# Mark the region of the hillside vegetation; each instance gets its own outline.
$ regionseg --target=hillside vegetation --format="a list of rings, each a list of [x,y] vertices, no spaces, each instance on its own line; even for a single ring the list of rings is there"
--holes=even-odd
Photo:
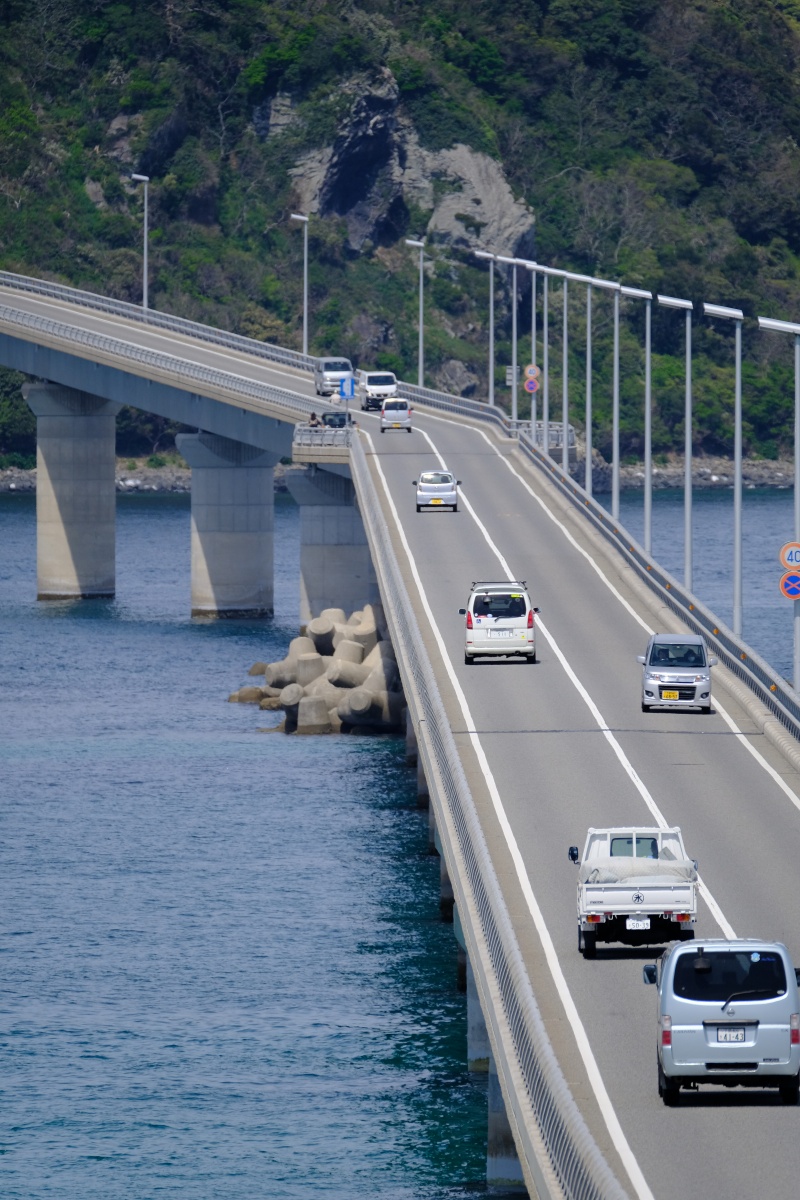
[[[400,0],[129,0],[128,4],[71,0],[5,0],[0,38],[0,268],[51,278],[137,302],[141,295],[141,191],[129,181],[134,170],[151,176],[151,305],[269,341],[300,345],[302,235],[287,218],[298,202],[298,176],[309,156],[335,145],[358,97],[375,85],[397,96],[393,117],[431,153],[462,143],[499,161],[515,195],[535,213],[537,260],[669,294],[742,307],[747,315],[800,317],[800,0]],[[402,238],[425,235],[432,211],[402,196],[356,250],[348,238],[347,188],[310,226],[311,347],[416,377],[416,260]],[[482,221],[464,216],[465,238],[430,236],[426,294],[426,376],[431,383],[445,383],[454,363],[462,363],[479,396],[486,394],[487,276],[470,251],[481,239]],[[757,333],[751,323],[744,332],[746,448],[768,458],[791,446],[793,390],[790,340]],[[698,320],[695,333],[696,444],[699,451],[728,452],[732,446],[733,330]],[[654,306],[654,450],[680,448],[683,435],[683,322]],[[627,455],[640,452],[643,318],[640,304],[625,315],[623,343],[623,441]],[[607,451],[610,431],[610,311],[598,295],[595,308],[595,444]],[[15,411],[15,382],[6,375],[0,390],[0,453],[30,452],[32,424]],[[571,294],[572,420],[580,426],[583,397],[581,288]],[[511,355],[507,283],[498,277],[498,381]],[[554,286],[551,307],[551,363],[560,363],[560,290]],[[148,449],[158,436],[128,421],[125,451]],[[554,370],[550,403],[559,406],[560,373]],[[519,328],[530,329],[530,308],[524,300]],[[437,178],[433,189],[460,186]]]

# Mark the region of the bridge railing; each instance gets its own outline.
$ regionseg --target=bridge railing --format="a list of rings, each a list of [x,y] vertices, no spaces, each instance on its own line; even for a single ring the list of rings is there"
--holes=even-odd
[[[293,447],[339,447],[346,448],[351,446],[353,430],[348,428],[313,427],[308,425],[296,425],[293,436]]]
[[[700,600],[645,552],[628,531],[580,486],[562,472],[560,463],[548,459],[524,432],[519,439],[519,446],[524,455],[553,480],[563,493],[622,555],[651,590],[688,625],[704,637],[711,648],[728,669],[744,682],[794,737],[800,739],[800,695],[757,652],[739,638]]]
[[[401,573],[362,443],[355,437],[351,446],[350,465],[381,588],[382,597],[408,699],[417,717],[419,741],[428,743],[441,787],[440,795],[456,833],[461,869],[457,877],[469,895],[478,917],[484,952],[498,990],[518,1076],[522,1078],[536,1126],[535,1138],[524,1124],[519,1133],[525,1140],[529,1163],[537,1163],[547,1189],[541,1200],[560,1195],[573,1200],[623,1200],[626,1194],[605,1160],[571,1094],[551,1044],[531,986],[509,914],[427,654],[412,603]],[[541,1163],[543,1145],[547,1163]]]
[[[142,364],[177,377],[184,383],[191,383],[198,392],[209,386],[229,392],[252,401],[278,405],[286,411],[287,420],[306,420],[312,411],[320,408],[319,402],[291,391],[255,381],[243,376],[194,363],[171,354],[148,349],[113,337],[78,328],[49,318],[0,305],[0,320],[8,327],[34,331],[119,358],[123,362]]]

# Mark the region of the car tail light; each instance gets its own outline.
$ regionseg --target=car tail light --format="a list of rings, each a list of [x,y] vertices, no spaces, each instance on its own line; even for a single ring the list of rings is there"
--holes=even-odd
[[[534,616],[533,609],[530,607],[528,611],[527,624],[528,629],[533,628],[534,624]]]
[[[473,620],[471,611],[468,608],[466,615],[466,629],[473,629]]]
[[[790,1016],[790,1045],[800,1045],[800,1014],[795,1013]]]
[[[690,922],[691,918],[690,914],[686,913],[679,913],[674,915],[677,922]]]
[[[588,914],[586,918],[587,923],[599,923],[601,920],[601,916],[598,914]]]
[[[671,1016],[667,1015],[663,1015],[661,1019],[661,1046],[671,1046],[672,1042],[672,1023]]]

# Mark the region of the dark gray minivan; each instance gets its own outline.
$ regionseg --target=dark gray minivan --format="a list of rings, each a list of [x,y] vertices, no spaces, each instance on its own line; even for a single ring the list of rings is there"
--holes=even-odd
[[[667,1106],[677,1103],[680,1087],[694,1089],[701,1085],[778,1088],[783,1103],[795,1105],[800,1095],[800,1000],[797,971],[784,944],[756,939],[711,939],[677,945],[663,954],[658,964],[646,964],[643,969],[644,982],[658,987],[658,1021],[657,1042],[659,1095]]]

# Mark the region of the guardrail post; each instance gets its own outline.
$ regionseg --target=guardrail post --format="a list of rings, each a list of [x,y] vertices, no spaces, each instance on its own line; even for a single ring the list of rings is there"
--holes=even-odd
[[[300,507],[301,533],[300,566],[301,581],[300,620],[306,622],[326,608],[339,607],[352,612],[367,603],[380,602],[375,572],[361,516],[356,505],[353,484],[349,478],[311,466],[307,469],[287,472],[285,479],[290,493]]]
[[[103,398],[46,381],[37,381],[24,384],[23,395],[37,418],[37,598],[43,600],[113,597],[115,592],[115,417],[121,406]]]
[[[203,432],[177,435],[176,444],[192,469],[191,571],[192,615],[212,617],[259,617],[271,615],[273,610],[274,468],[278,456],[227,438]]]
[[[488,1067],[488,1090],[487,1185],[491,1188],[502,1188],[509,1192],[527,1193],[499,1081],[494,1057],[490,1053]]]

